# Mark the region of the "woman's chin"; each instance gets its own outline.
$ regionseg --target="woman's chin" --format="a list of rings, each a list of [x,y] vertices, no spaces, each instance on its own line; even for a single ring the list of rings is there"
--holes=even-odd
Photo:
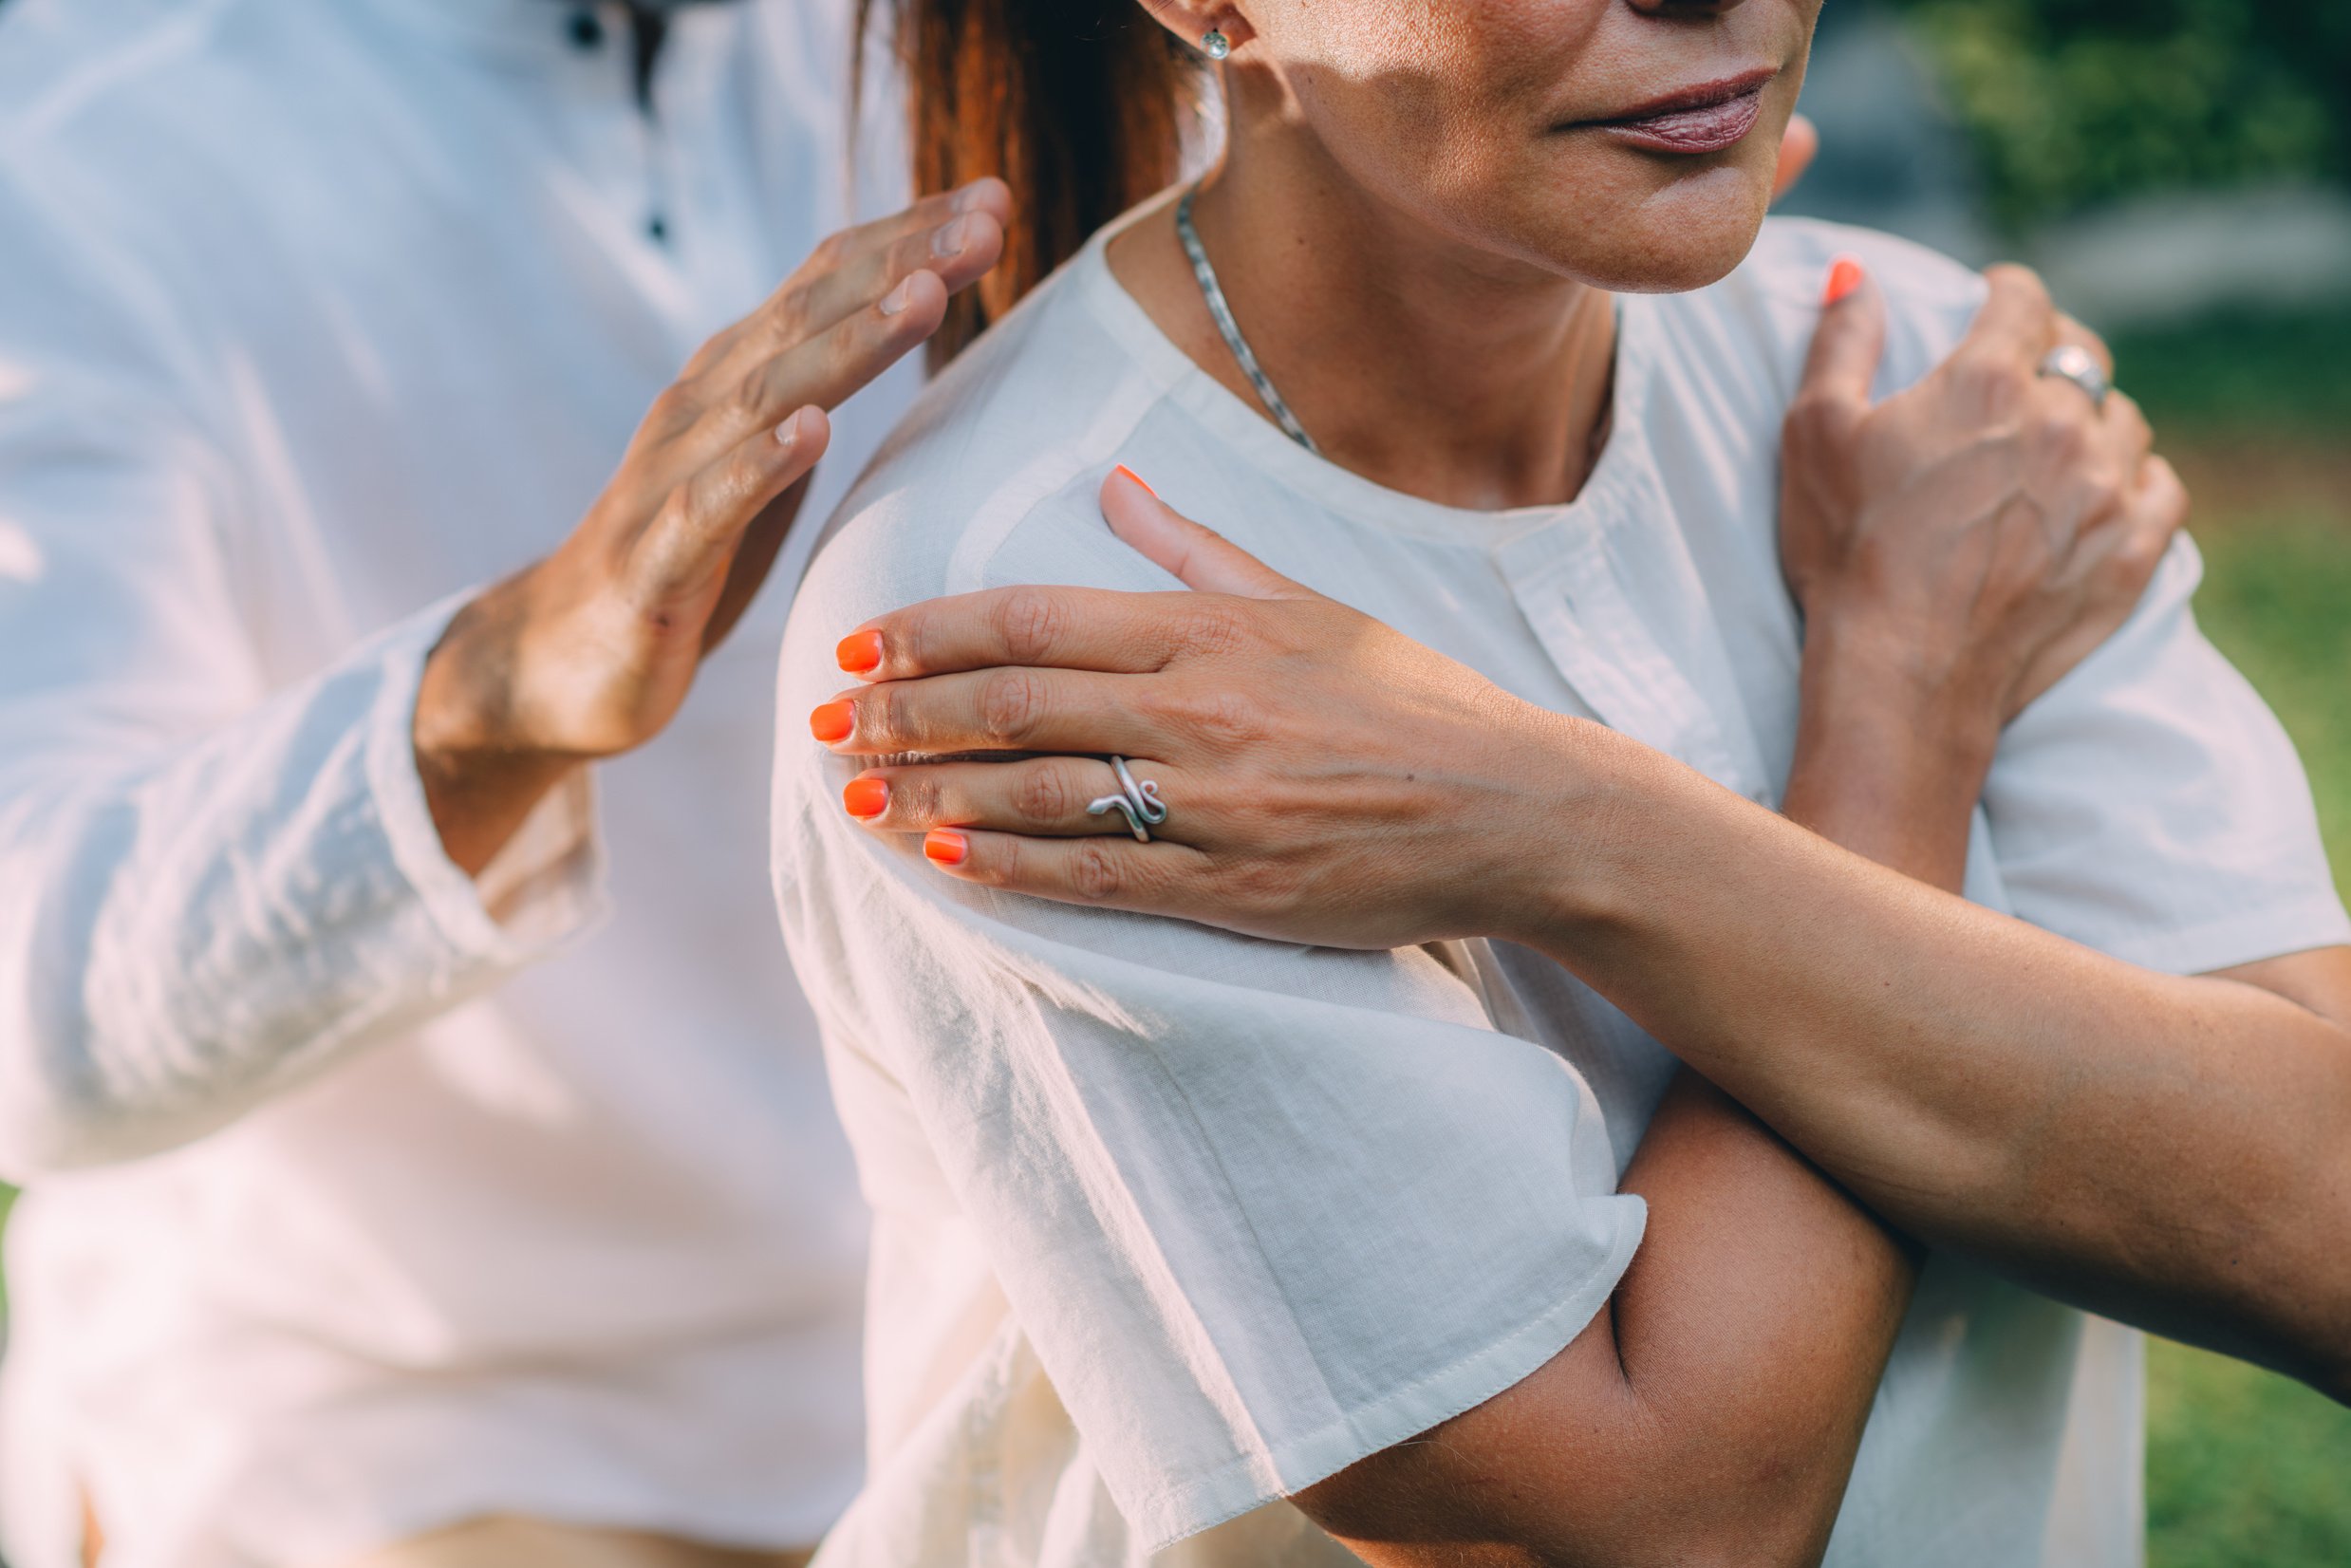
[[[1614,292],[1668,293],[1691,291],[1722,280],[1743,261],[1757,241],[1769,201],[1768,186],[1739,169],[1724,168],[1672,185],[1621,210],[1615,220],[1601,228],[1587,226],[1558,236],[1558,257],[1566,272]]]

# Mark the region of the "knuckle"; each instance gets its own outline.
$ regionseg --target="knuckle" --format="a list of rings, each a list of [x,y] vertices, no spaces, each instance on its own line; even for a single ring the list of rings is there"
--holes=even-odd
[[[2086,520],[2097,521],[2122,515],[2126,508],[2128,498],[2126,489],[2118,476],[2110,470],[2102,470],[2087,478],[2083,487],[2083,514]]]
[[[2193,503],[2192,495],[2167,468],[2160,482],[2159,498],[2154,511],[2167,535],[2184,527],[2192,512]]]
[[[1809,388],[1799,393],[1788,407],[1783,423],[1782,439],[1785,452],[1800,457],[1809,457],[1835,449],[1841,413],[1835,399],[1819,389]]]
[[[1244,746],[1261,737],[1265,730],[1265,717],[1257,700],[1245,694],[1228,690],[1217,690],[1183,699],[1174,717],[1202,738],[1213,744],[1230,748]]]
[[[927,769],[906,769],[890,777],[886,817],[894,826],[921,826],[938,821],[942,813],[942,792],[936,779]]]
[[[2138,528],[2132,531],[2117,553],[2117,565],[2126,582],[2135,586],[2142,585],[2151,578],[2167,552],[2172,535],[2172,530],[2166,526]]]
[[[2117,391],[2109,394],[2109,417],[2114,422],[2122,440],[2133,449],[2142,454],[2152,446],[2153,431],[2142,408],[2126,394]]]
[[[2031,269],[2015,263],[2001,263],[1987,270],[1986,277],[1990,285],[2049,313],[2054,314],[2054,308],[2047,288],[2038,272]]]
[[[664,387],[653,400],[648,409],[646,424],[656,430],[665,433],[674,433],[691,424],[694,414],[694,399],[686,382],[681,381]]]
[[[1019,782],[1015,793],[1014,810],[1024,822],[1039,826],[1055,826],[1067,821],[1074,814],[1073,784],[1060,764],[1043,764],[1029,770]]]
[[[1297,902],[1298,888],[1296,875],[1288,866],[1260,856],[1251,856],[1226,868],[1222,880],[1225,893],[1242,906],[1266,914],[1287,913]]]
[[[830,271],[839,268],[848,258],[850,243],[847,232],[837,231],[828,234],[816,244],[809,255],[809,267],[820,271]]]
[[[1828,397],[1819,388],[1808,386],[1797,392],[1787,407],[1784,423],[1790,432],[1819,433],[1826,423],[1830,403]]]
[[[1042,588],[1025,587],[1007,590],[993,607],[994,628],[1008,659],[1019,664],[1045,663],[1066,633],[1066,613],[1057,597]]]
[[[902,746],[912,739],[909,718],[902,690],[893,685],[880,685],[859,694],[851,700],[856,704],[857,735],[876,742],[892,742]]]
[[[1036,732],[1047,700],[1043,682],[1031,670],[1005,669],[991,672],[984,680],[980,692],[979,714],[983,736],[1006,749],[1016,749]]]
[[[2081,464],[2090,455],[2089,432],[2085,420],[2076,411],[2064,404],[2051,404],[2045,406],[2031,427],[2031,439],[2034,450],[2044,459],[2069,466]]]
[[[653,529],[665,533],[693,531],[703,510],[700,481],[690,481],[672,490],[662,500],[655,514]]]
[[[1071,887],[1079,896],[1093,902],[1107,901],[1118,895],[1124,881],[1119,859],[1109,845],[1096,841],[1079,841],[1073,856],[1071,867]]]
[[[730,392],[730,405],[746,423],[763,420],[771,401],[765,364],[761,364],[739,378]]]
[[[1953,379],[1960,389],[1987,418],[2000,419],[2011,415],[2028,397],[2031,379],[2024,367],[2011,357],[1988,348],[1970,348],[1954,357],[1951,365]]]
[[[783,290],[763,314],[762,330],[771,344],[787,345],[797,341],[805,331],[812,311],[812,290],[808,285],[796,284]]]
[[[988,845],[987,852],[973,856],[964,863],[963,873],[970,880],[996,887],[1019,887],[1028,872],[1026,852],[1021,840],[1015,836],[1000,836]]]
[[[1231,653],[1250,641],[1253,625],[1239,605],[1229,602],[1210,601],[1196,607],[1185,635],[1186,645],[1192,651],[1204,654]]]

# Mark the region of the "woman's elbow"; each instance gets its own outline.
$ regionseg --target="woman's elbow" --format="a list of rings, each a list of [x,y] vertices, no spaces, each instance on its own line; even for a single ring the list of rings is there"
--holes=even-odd
[[[1820,1561],[1844,1487],[1798,1468],[1741,1465],[1753,1484],[1729,1479],[1719,1451],[1655,1452],[1652,1446],[1631,1441],[1606,1455],[1587,1447],[1588,1431],[1569,1440],[1563,1434],[1521,1433],[1507,1447],[1481,1452],[1433,1434],[1371,1457],[1295,1497],[1301,1511],[1376,1568],[1808,1568]]]

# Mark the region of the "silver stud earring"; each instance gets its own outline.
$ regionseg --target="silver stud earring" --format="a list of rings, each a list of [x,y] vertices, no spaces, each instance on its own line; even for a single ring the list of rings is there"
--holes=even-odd
[[[1231,43],[1221,29],[1212,29],[1201,39],[1200,49],[1210,60],[1221,61],[1226,58],[1231,50]]]

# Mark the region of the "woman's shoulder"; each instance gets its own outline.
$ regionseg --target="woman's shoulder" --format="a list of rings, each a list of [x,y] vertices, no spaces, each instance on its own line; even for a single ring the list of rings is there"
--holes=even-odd
[[[821,650],[867,618],[924,599],[988,587],[1006,550],[1023,555],[1024,580],[1092,583],[1129,561],[1148,566],[1110,536],[1094,500],[1100,481],[1163,392],[1088,307],[1085,273],[1075,265],[1055,276],[970,347],[928,385],[828,522],[796,593],[786,635],[787,661],[800,645]]]
[[[1654,302],[1670,344],[1693,353],[1719,377],[1740,363],[1765,371],[1764,382],[1783,396],[1797,383],[1818,324],[1828,273],[1838,257],[1859,261],[1884,293],[1888,308],[1888,344],[1877,390],[1881,397],[1913,383],[1947,356],[1963,336],[1986,297],[1984,279],[1973,269],[1926,247],[1882,232],[1807,218],[1768,218],[1749,255],[1726,278],[1706,289]]]

